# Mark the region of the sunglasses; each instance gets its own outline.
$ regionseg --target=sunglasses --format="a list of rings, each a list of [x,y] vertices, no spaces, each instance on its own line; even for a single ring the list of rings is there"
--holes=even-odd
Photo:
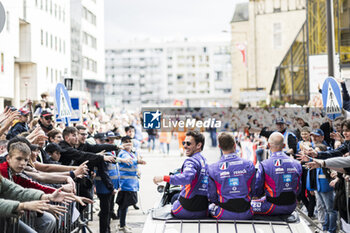
[[[185,141],[182,142],[183,146],[187,145],[188,146],[192,145],[191,144],[191,142]]]
[[[52,120],[52,116],[47,116],[43,118],[46,120]]]

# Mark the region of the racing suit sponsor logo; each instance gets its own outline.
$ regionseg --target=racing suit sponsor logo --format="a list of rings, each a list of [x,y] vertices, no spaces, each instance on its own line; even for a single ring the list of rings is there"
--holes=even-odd
[[[297,172],[297,170],[294,166],[293,168],[287,168],[287,173],[293,173]]]
[[[275,171],[276,174],[280,174],[284,173],[284,169],[282,168],[276,168]]]
[[[225,172],[221,172],[220,174],[220,178],[225,178],[230,177],[230,172],[226,171]]]
[[[239,184],[239,178],[230,178],[228,179],[229,185],[230,186],[238,186]]]
[[[234,162],[229,162],[229,165],[239,165],[243,164],[243,161],[232,161]]]
[[[234,176],[240,176],[247,173],[246,169],[242,169],[244,170],[238,170],[233,172]]]
[[[226,170],[228,166],[227,167],[227,162],[224,162],[220,164],[219,169],[222,170]]]
[[[282,159],[278,159],[274,160],[274,166],[281,166],[282,164]]]

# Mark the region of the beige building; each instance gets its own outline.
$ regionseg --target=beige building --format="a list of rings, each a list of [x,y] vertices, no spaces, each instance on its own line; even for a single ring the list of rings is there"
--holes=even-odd
[[[247,3],[237,4],[231,24],[231,30],[232,36],[231,45],[232,53],[231,53],[233,77],[232,82],[232,90],[233,106],[237,106],[240,103],[250,103],[255,106],[257,99],[266,100],[272,85],[277,67],[278,67],[288,51],[296,36],[303,26],[306,19],[306,0],[257,0]]]

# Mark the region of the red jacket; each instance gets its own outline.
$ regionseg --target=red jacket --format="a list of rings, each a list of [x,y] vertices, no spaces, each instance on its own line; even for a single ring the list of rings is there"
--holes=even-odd
[[[53,193],[56,189],[46,186],[41,185],[22,174],[13,174],[12,177],[12,181],[17,184],[25,188],[31,188],[35,189],[42,190],[44,193],[49,194]],[[8,173],[9,165],[7,161],[5,162],[0,164],[0,172],[2,176],[6,178],[11,180],[9,177],[9,171]]]

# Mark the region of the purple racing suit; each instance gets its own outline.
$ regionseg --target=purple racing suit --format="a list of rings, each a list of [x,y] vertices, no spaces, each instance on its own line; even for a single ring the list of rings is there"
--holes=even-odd
[[[254,189],[255,181],[255,168],[252,162],[239,157],[234,153],[230,154],[222,155],[220,161],[209,166],[208,172],[209,176],[208,197],[210,202],[214,202],[209,207],[209,211],[214,218],[221,219],[228,219],[237,220],[252,219],[253,213],[250,207],[251,194]]]
[[[270,158],[262,162],[259,167],[256,177],[255,191],[254,196],[260,197],[264,195],[261,199],[251,201],[251,204],[254,214],[271,215],[290,214],[296,209],[296,198],[301,186],[301,179],[302,169],[300,163],[296,160],[292,159],[283,152],[279,151],[272,154]]]
[[[199,153],[196,153],[184,161],[180,174],[172,175],[170,177],[169,183],[173,185],[182,185],[182,187],[178,200],[175,201],[172,207],[172,214],[177,218],[192,219],[199,218],[203,218],[207,216],[208,201],[207,197],[208,185],[208,175],[207,173],[208,167],[206,159]]]

